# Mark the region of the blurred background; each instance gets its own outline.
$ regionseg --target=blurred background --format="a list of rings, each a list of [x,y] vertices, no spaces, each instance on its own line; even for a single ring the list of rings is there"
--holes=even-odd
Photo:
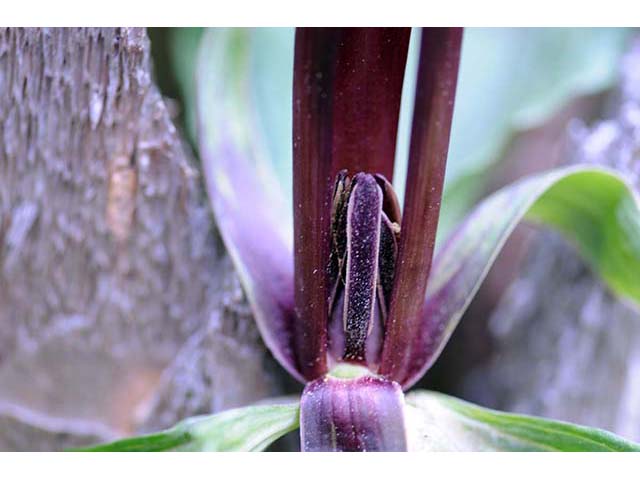
[[[0,33],[0,240],[0,450],[57,450],[167,427],[187,416],[221,410],[301,390],[273,360],[258,335],[251,312],[216,229],[203,187],[195,138],[195,60],[203,29],[115,29],[7,29]],[[452,394],[492,408],[551,417],[601,427],[640,441],[640,314],[614,298],[561,237],[547,230],[524,225],[517,228],[438,362],[418,386]],[[640,37],[631,29],[471,29],[465,31],[439,235],[441,240],[482,197],[524,175],[575,162],[609,165],[625,171],[640,187]],[[282,189],[291,195],[291,94],[294,29],[245,29],[252,61],[248,86]],[[404,179],[417,53],[413,35],[404,88],[396,162],[396,179]],[[404,185],[394,180],[400,196]]]

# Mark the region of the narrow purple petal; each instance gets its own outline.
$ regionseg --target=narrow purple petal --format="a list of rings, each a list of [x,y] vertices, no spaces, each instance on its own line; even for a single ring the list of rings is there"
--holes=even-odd
[[[295,300],[297,318],[296,350],[301,370],[307,379],[317,378],[327,372],[326,348],[331,287],[327,272],[330,262],[331,236],[331,208],[335,182],[339,171],[346,168],[351,176],[359,172],[379,173],[391,178],[393,166],[400,100],[410,30],[386,28],[318,28],[297,30],[294,65],[293,136],[294,167],[293,171],[294,187]]]
[[[304,452],[322,452],[407,451],[407,439],[404,415],[404,398],[401,388],[397,383],[382,379],[370,377],[362,377],[354,379],[342,379],[327,377],[310,382],[302,394],[300,413],[301,444]]]
[[[198,143],[208,192],[216,218],[217,225],[230,255],[235,265],[254,312],[255,318],[265,343],[280,363],[295,377],[302,380],[294,354],[293,343],[294,311],[293,262],[291,222],[282,194],[277,188],[277,181],[268,175],[269,169],[265,164],[265,150],[261,148],[260,130],[250,104],[247,85],[249,58],[247,32],[240,29],[228,30],[216,29],[205,34],[199,55],[197,75],[197,96]]]
[[[331,163],[331,122],[333,103],[333,79],[330,74],[336,53],[337,33],[331,30],[315,30],[297,29],[295,41],[293,108],[293,163],[295,302],[298,321],[296,325],[296,350],[303,373],[307,379],[315,379],[327,372],[327,322],[329,311],[328,299],[330,295],[329,279],[325,273],[330,258],[330,214],[327,210],[331,200],[332,186],[338,171]]]
[[[402,381],[406,379],[408,368],[415,353],[413,340],[420,330],[422,320],[420,314],[423,304],[433,253],[441,199],[457,79],[462,33],[462,28],[427,28],[422,31],[420,56],[410,150],[410,155],[398,258],[380,369],[380,373],[393,380]]]

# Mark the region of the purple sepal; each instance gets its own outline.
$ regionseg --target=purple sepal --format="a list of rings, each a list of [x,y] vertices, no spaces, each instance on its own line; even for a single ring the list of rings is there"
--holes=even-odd
[[[294,309],[292,221],[276,180],[269,175],[270,167],[260,129],[255,126],[256,116],[250,101],[247,72],[250,60],[247,31],[240,29],[216,29],[206,33],[200,49],[196,81],[197,93],[197,121],[199,149],[208,192],[221,236],[234,263],[254,312],[257,325],[266,344],[278,361],[296,378],[304,382],[294,354],[293,341]],[[220,68],[221,65],[234,65],[236,68]]]
[[[302,452],[322,452],[407,451],[407,439],[404,415],[404,398],[401,387],[395,382],[368,376],[352,379],[342,379],[329,376],[309,383],[304,390],[301,401],[300,418],[301,440]]]

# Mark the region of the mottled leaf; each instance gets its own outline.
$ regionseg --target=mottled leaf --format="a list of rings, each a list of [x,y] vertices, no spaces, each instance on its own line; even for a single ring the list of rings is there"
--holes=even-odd
[[[423,375],[439,355],[511,232],[523,218],[554,227],[566,236],[614,292],[636,305],[640,304],[640,209],[638,196],[625,180],[612,170],[579,165],[560,169],[523,179],[495,193],[479,205],[450,237],[436,255],[429,280],[426,298],[420,317],[419,327],[413,332],[414,340],[411,345],[411,362],[401,377],[393,377],[407,388]]]
[[[603,430],[543,418],[506,413],[483,408],[455,398],[435,392],[423,391],[414,391],[406,396],[406,413],[407,421],[410,426],[410,449],[420,451],[559,451],[563,452],[640,451],[640,445]]]
[[[299,404],[293,402],[288,404],[252,406],[230,410],[214,415],[194,417],[184,420],[168,430],[143,436],[128,438],[106,444],[86,448],[82,451],[103,452],[144,452],[179,451],[262,451],[276,440],[299,426]]]

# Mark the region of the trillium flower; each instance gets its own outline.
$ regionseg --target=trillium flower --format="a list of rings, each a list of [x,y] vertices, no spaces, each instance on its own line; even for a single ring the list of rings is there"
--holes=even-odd
[[[247,36],[243,29],[206,33],[200,46],[197,74],[198,148],[219,231],[235,264],[264,342],[282,366],[305,386],[299,404],[249,406],[206,417],[188,419],[164,432],[93,448],[97,450],[197,450],[262,449],[280,435],[299,427],[303,451],[393,451],[413,449],[522,450],[640,450],[640,446],[603,431],[554,421],[495,412],[433,392],[406,392],[437,359],[512,230],[523,219],[554,227],[572,241],[613,292],[635,305],[640,304],[640,199],[626,179],[610,169],[576,165],[525,178],[491,195],[474,209],[433,256],[454,105],[462,32],[461,28],[422,29],[403,207],[399,204],[392,182],[400,106],[410,30],[401,28],[297,29],[293,78],[293,209],[273,173],[265,138],[249,90]]]
[[[203,159],[208,190],[224,241],[238,269],[265,343],[284,368],[306,385],[302,395],[300,415],[302,450],[403,450],[407,449],[402,392],[412,386],[435,361],[510,231],[540,197],[572,172],[565,171],[523,183],[484,204],[458,229],[437,256],[437,275],[431,269],[450,134],[463,30],[456,28],[422,28],[404,205],[401,210],[392,185],[398,120],[410,32],[410,28],[297,29],[296,33],[293,85],[293,220],[287,213],[286,205],[261,157],[259,129],[252,126],[249,100],[236,93],[246,79],[232,74],[224,80],[206,68],[199,72],[199,106],[235,102],[220,112],[240,112],[237,119],[218,117],[205,107],[199,111],[200,152]],[[223,48],[234,49],[233,41]],[[491,218],[500,211],[502,219]]]
[[[296,32],[293,89],[293,245],[281,234],[288,231],[274,204],[257,185],[256,172],[235,145],[217,145],[208,169],[209,190],[223,236],[241,270],[265,342],[284,367],[307,385],[302,400],[302,437],[304,449],[327,449],[329,429],[338,429],[333,449],[405,449],[401,404],[401,388],[409,388],[424,372],[434,356],[434,332],[424,302],[435,239],[454,102],[462,34],[462,29],[426,29],[422,34],[404,217],[390,181],[393,175],[398,118],[410,33],[410,28],[332,29],[300,29]],[[331,371],[353,371],[360,379],[335,379]],[[351,417],[358,411],[366,412],[361,422]],[[389,424],[398,425],[391,436]],[[383,420],[382,412],[387,412],[389,420]],[[382,436],[372,432],[381,428]]]

